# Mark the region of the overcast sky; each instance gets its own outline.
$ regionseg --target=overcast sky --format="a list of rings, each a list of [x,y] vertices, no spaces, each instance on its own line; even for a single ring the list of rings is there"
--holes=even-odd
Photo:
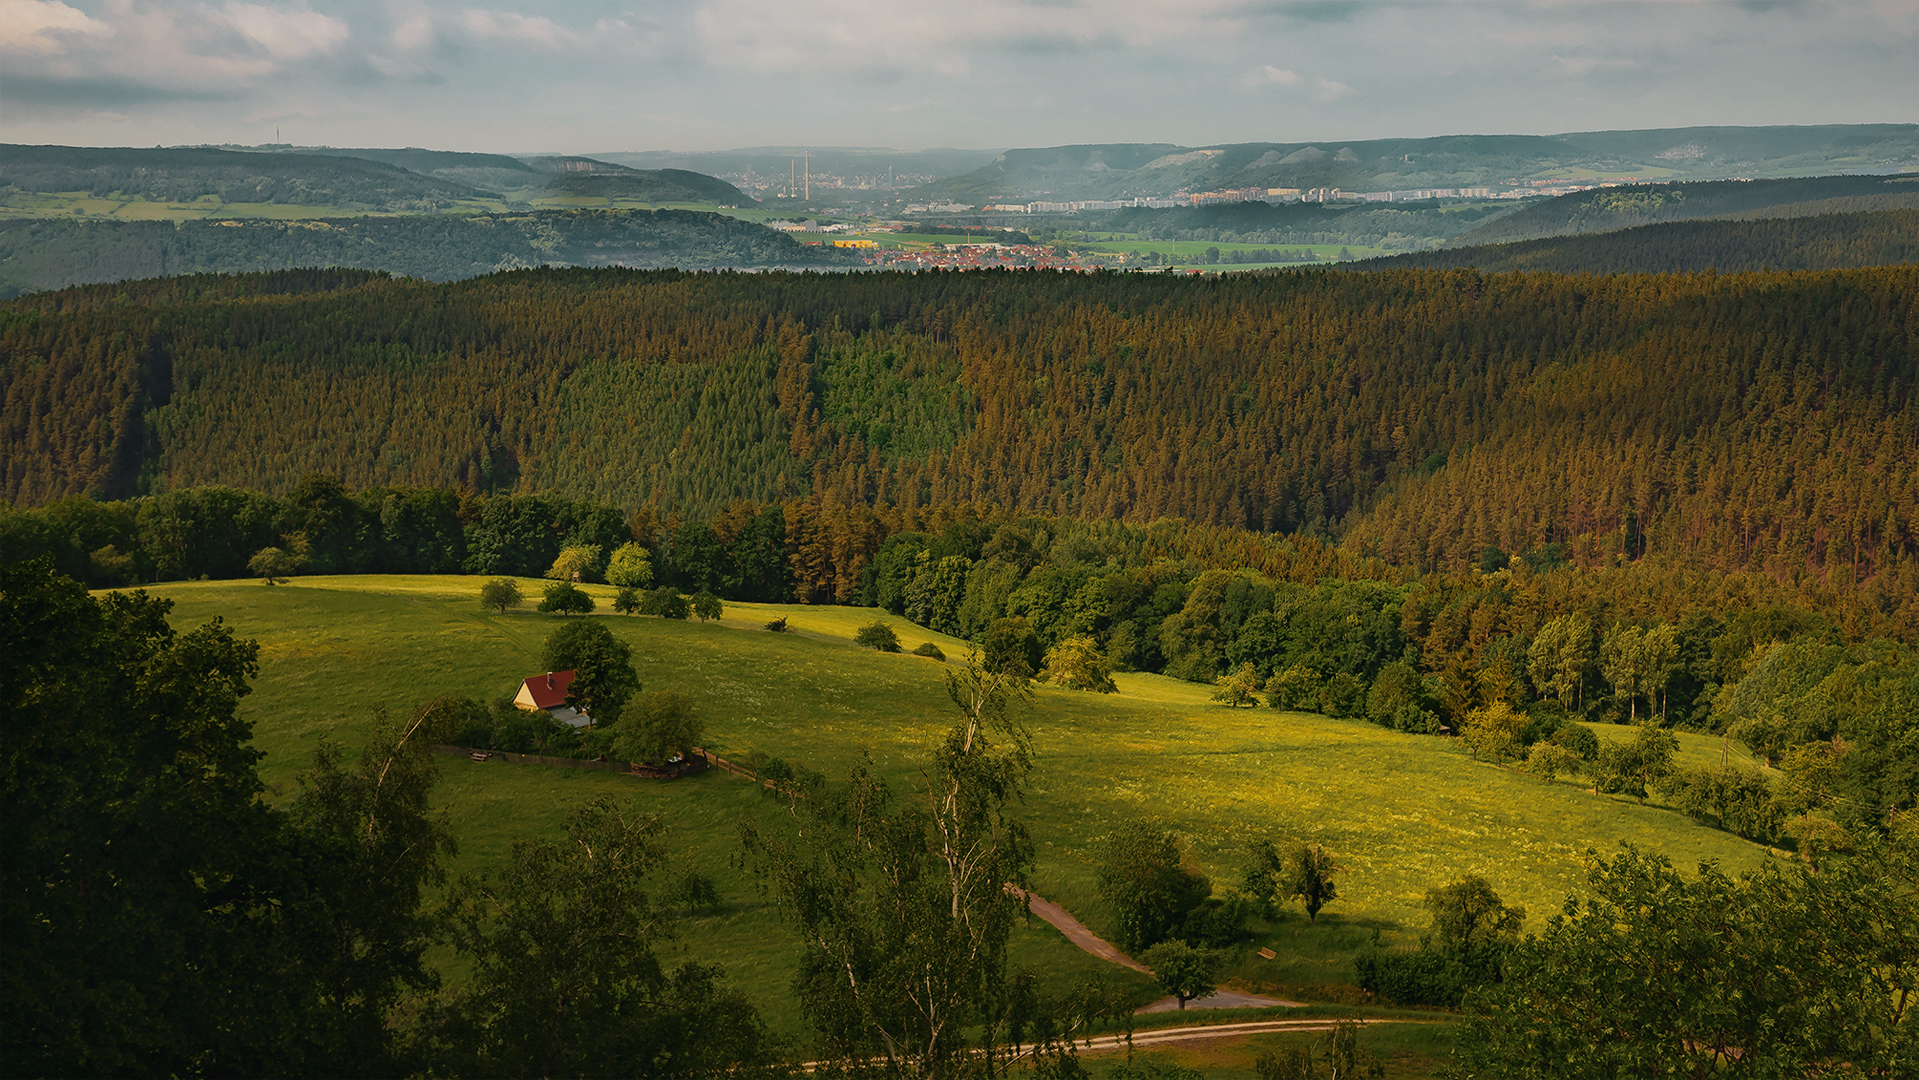
[[[756,145],[1035,146],[1077,142],[1159,141],[1189,144],[1735,124],[1919,121],[1919,0],[1504,2],[1313,0],[684,0],[677,2],[185,2],[181,0],[0,0],[0,141],[119,145],[273,141],[344,146],[418,146],[508,153],[720,149]]]

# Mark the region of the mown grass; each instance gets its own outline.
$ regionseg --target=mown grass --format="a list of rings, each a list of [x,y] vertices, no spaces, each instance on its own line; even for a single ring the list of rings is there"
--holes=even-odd
[[[1114,696],[1037,687],[1025,711],[1036,762],[1022,812],[1038,845],[1037,889],[1110,938],[1115,928],[1093,882],[1098,845],[1131,821],[1153,821],[1181,835],[1199,866],[1222,885],[1235,882],[1246,845],[1259,838],[1318,840],[1344,863],[1339,898],[1311,925],[1295,910],[1268,924],[1232,956],[1230,975],[1239,985],[1321,1000],[1357,1001],[1350,958],[1373,940],[1409,944],[1426,925],[1419,902],[1428,888],[1476,872],[1530,912],[1535,928],[1583,883],[1586,851],[1612,852],[1622,840],[1668,856],[1683,869],[1708,858],[1736,870],[1766,859],[1765,849],[1662,809],[1472,761],[1456,743],[1323,716],[1212,705],[1208,688],[1149,674],[1119,674]],[[179,624],[219,617],[262,646],[256,692],[244,701],[275,799],[287,800],[321,736],[357,745],[376,706],[402,712],[429,695],[456,694],[483,699],[510,692],[537,667],[539,645],[560,619],[523,610],[501,616],[479,608],[474,577],[309,577],[271,589],[254,582],[174,583],[152,589],[174,600]],[[692,695],[707,721],[709,746],[735,757],[759,750],[838,776],[863,758],[899,786],[912,786],[952,712],[939,661],[858,649],[851,640],[858,627],[882,615],[866,609],[730,604],[717,624],[593,614],[632,646],[643,683]],[[517,838],[556,835],[570,809],[604,792],[646,801],[671,825],[676,858],[702,867],[719,884],[726,910],[694,919],[681,947],[724,965],[782,1030],[797,1031],[800,1019],[788,988],[797,948],[756,882],[734,870],[740,820],[773,820],[785,811],[750,785],[715,773],[667,784],[643,783],[611,774],[447,759],[440,796],[462,845],[456,871],[496,866]],[[1102,970],[1143,1001],[1154,995],[1145,980],[1086,957],[1043,925],[1020,933],[1020,960],[1063,979]],[[906,649],[931,640],[958,664],[966,643],[891,618]],[[1720,740],[1682,735],[1683,755],[1718,760]],[[763,624],[782,615],[794,632],[767,633]],[[588,585],[606,611],[614,590]],[[1279,954],[1269,962],[1254,954],[1264,944]],[[544,583],[522,582],[530,598]]]

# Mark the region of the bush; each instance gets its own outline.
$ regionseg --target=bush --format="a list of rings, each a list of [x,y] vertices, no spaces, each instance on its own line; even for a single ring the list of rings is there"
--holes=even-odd
[[[786,633],[791,631],[788,621],[785,617],[780,617],[766,623],[764,628],[769,632],[782,633]]]
[[[1219,677],[1215,682],[1216,688],[1210,699],[1233,708],[1244,706],[1257,706],[1259,702],[1256,693],[1260,688],[1261,680],[1252,662],[1244,662],[1233,675]]]
[[[630,615],[638,612],[644,603],[644,594],[635,588],[623,587],[619,589],[613,604],[613,609],[618,613]]]
[[[934,642],[923,642],[912,651],[912,655],[933,659],[943,663],[946,658],[942,650]]]
[[[883,620],[877,620],[859,628],[856,634],[855,641],[858,645],[887,653],[899,653],[901,649],[897,634],[890,625]]]
[[[685,597],[681,595],[677,589],[669,586],[662,586],[645,593],[640,609],[641,614],[684,620],[689,616],[690,610]]]
[[[545,588],[543,600],[537,609],[540,613],[583,614],[593,612],[596,604],[590,596],[568,581],[557,581]]]

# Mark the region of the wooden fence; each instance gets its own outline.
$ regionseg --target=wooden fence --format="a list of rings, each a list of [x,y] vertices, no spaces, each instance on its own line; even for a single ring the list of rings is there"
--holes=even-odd
[[[435,753],[467,757],[475,761],[501,760],[509,763],[596,770],[656,779],[672,779],[705,771],[715,760],[696,748],[692,759],[681,768],[665,769],[638,763],[623,763],[592,759],[581,759],[474,749],[434,743],[430,748]],[[737,769],[728,762],[725,766],[730,771]]]

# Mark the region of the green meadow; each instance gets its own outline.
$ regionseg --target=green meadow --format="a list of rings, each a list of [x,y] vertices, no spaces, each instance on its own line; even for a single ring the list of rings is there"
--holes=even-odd
[[[1411,945],[1426,923],[1419,902],[1428,888],[1476,872],[1530,913],[1533,928],[1582,887],[1587,851],[1612,852],[1625,840],[1690,868],[1706,859],[1736,871],[1770,858],[1768,850],[1665,809],[1473,761],[1456,742],[1397,734],[1367,723],[1266,709],[1230,709],[1209,702],[1210,688],[1155,675],[1119,674],[1113,696],[1036,687],[1024,710],[1036,756],[1022,812],[1039,846],[1035,886],[1103,935],[1114,931],[1094,885],[1093,852],[1119,826],[1145,820],[1175,831],[1218,885],[1236,883],[1245,846],[1261,837],[1326,843],[1345,866],[1339,897],[1310,925],[1297,911],[1262,925],[1229,965],[1235,985],[1318,1001],[1358,1003],[1350,956],[1373,940]],[[525,609],[501,616],[478,607],[476,577],[361,576],[300,578],[278,588],[245,581],[156,585],[150,591],[174,600],[178,626],[220,618],[262,647],[255,692],[244,701],[272,799],[287,801],[322,736],[356,747],[377,707],[401,713],[422,699],[447,693],[492,700],[535,671],[541,641],[561,620]],[[612,615],[610,587],[587,586],[602,605],[595,617],[632,645],[643,684],[693,696],[707,724],[707,747],[736,758],[759,750],[838,777],[864,757],[899,788],[910,787],[951,714],[941,662],[856,648],[853,633],[879,613],[866,609],[730,603],[717,623]],[[643,801],[670,824],[676,864],[698,865],[721,886],[725,910],[693,919],[677,948],[724,965],[782,1031],[801,1028],[788,986],[798,949],[756,882],[734,869],[741,820],[777,821],[787,811],[750,784],[716,772],[665,784],[605,773],[445,758],[438,797],[461,844],[455,871],[482,870],[501,861],[517,838],[556,835],[570,809],[606,792]],[[1143,1002],[1156,995],[1145,979],[1087,957],[1037,922],[1016,940],[1021,962],[1066,979],[1101,971]],[[891,618],[906,649],[930,640],[960,663],[966,643]],[[1696,764],[1719,761],[1721,740],[1682,734],[1681,757]],[[794,633],[766,633],[765,622],[785,615]],[[522,590],[537,598],[544,583],[528,580]]]

